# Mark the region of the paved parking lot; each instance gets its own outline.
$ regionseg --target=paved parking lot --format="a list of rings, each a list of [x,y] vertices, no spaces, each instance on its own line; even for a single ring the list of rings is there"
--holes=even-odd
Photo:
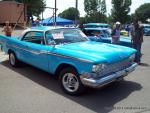
[[[0,113],[92,113],[96,112],[101,113],[150,113],[150,81],[150,37],[144,37],[145,43],[144,41],[142,52],[144,54],[142,60],[142,65],[137,67],[136,71],[135,71],[126,77],[125,81],[120,82],[118,83],[114,83],[103,88],[98,90],[90,89],[82,96],[71,96],[64,94],[60,88],[59,84],[56,79],[52,77],[47,73],[37,69],[31,66],[25,66],[18,68],[12,68],[9,64],[8,60],[8,56],[1,52],[0,53]]]

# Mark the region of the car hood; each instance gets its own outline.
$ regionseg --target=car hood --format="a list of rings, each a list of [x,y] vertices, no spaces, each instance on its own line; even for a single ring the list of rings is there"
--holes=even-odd
[[[136,52],[136,50],[134,49],[122,46],[109,44],[97,42],[87,41],[88,42],[83,42],[68,44],[55,46],[55,48],[53,52],[59,54],[66,56],[72,57],[75,58],[82,59],[95,63],[105,62],[108,63],[113,63],[127,58]]]

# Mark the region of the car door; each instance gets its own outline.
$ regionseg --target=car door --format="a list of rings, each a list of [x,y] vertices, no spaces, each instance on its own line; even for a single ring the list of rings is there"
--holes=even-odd
[[[48,56],[47,54],[48,46],[46,46],[44,37],[44,33],[40,31],[30,31],[28,32],[23,36],[22,41],[23,46],[21,54],[24,61],[30,64],[43,70],[48,71]]]

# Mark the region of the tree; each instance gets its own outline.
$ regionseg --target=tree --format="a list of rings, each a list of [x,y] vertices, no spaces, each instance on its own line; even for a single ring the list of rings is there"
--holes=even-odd
[[[106,18],[107,18],[105,14],[106,12],[106,7],[105,0],[101,1],[102,0],[84,0],[84,9],[87,14],[85,18],[87,18],[83,20],[85,21],[86,20],[88,22],[106,22]]]
[[[44,6],[45,8],[46,4],[45,0],[15,0],[16,2],[25,3],[26,6],[27,4],[27,10],[28,16],[33,16],[31,15],[38,16],[44,11]],[[7,0],[1,0],[4,1],[9,1]],[[15,1],[13,0],[8,0],[11,1]]]
[[[127,14],[130,12],[131,0],[112,0],[112,7],[113,7],[111,11],[112,19],[113,17],[113,22],[119,21],[120,22],[123,24],[127,22],[128,22],[130,16]]]
[[[71,7],[67,9],[62,12],[63,13],[58,14],[58,16],[64,18],[72,20],[75,20],[75,16],[77,16],[77,19],[79,19],[79,15],[80,15],[78,10],[75,8]]]
[[[112,23],[113,19],[111,14],[108,14],[107,21],[108,23]]]
[[[103,14],[106,14],[107,10],[106,9],[106,4],[105,0],[102,0],[101,5],[101,10],[99,11]]]
[[[98,12],[104,14],[106,13],[106,5],[105,0],[100,1],[102,0],[84,0],[84,9],[87,14],[88,15],[92,14],[96,12]]]
[[[85,15],[87,16],[80,18],[80,23],[106,23],[107,22],[107,18],[106,15],[102,14],[98,12],[96,12],[89,15]]]
[[[89,15],[93,13],[98,11],[99,3],[98,5],[98,0],[84,0],[84,9],[87,14],[88,15]]]
[[[93,13],[88,16],[87,15],[88,22],[97,23],[106,23],[107,22],[107,18],[106,15],[103,14],[99,12],[94,12],[96,13]]]
[[[146,3],[140,6],[140,7],[136,9],[135,13],[135,17],[139,19],[140,21],[145,22],[148,20],[146,19],[150,19],[150,3]]]

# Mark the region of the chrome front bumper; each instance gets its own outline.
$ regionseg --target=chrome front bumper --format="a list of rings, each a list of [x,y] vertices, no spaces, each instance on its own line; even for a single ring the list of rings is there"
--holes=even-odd
[[[81,75],[80,78],[82,83],[86,86],[97,88],[101,87],[110,83],[117,80],[117,79],[122,78],[127,75],[131,72],[135,70],[135,68],[137,65],[137,63],[133,63],[131,66],[123,70],[119,71],[107,76],[105,76],[99,79],[87,78],[86,78]]]

